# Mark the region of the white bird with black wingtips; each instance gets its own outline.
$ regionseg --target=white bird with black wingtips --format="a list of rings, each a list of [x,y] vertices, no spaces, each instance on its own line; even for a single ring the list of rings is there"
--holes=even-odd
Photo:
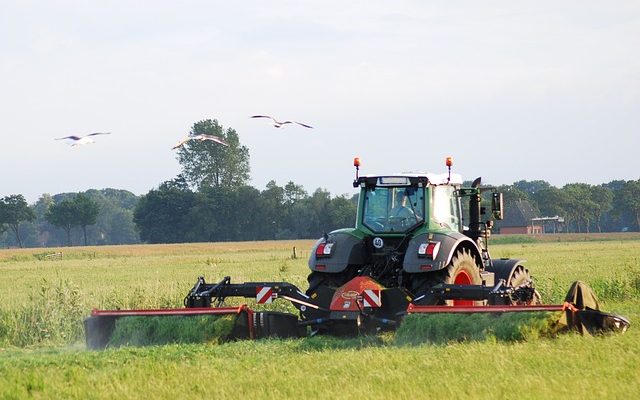
[[[88,144],[95,143],[95,140],[91,136],[102,135],[106,135],[111,133],[109,132],[98,132],[82,136],[78,136],[74,135],[58,138],[54,140],[70,140],[70,146],[76,146]]]
[[[312,129],[313,127],[309,125],[295,121],[288,120],[284,121],[279,121],[274,118],[270,116],[262,115],[254,115],[249,118],[266,118],[271,119],[273,127],[279,128],[287,124],[297,124],[303,127]]]
[[[182,146],[186,143],[191,140],[198,140],[202,141],[209,140],[214,142],[228,147],[230,145],[220,137],[213,135],[200,134],[198,135],[192,135],[188,136],[176,144],[172,149],[176,149]]]

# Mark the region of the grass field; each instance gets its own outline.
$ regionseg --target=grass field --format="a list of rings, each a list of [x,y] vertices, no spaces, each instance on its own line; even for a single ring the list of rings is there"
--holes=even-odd
[[[348,339],[317,337],[294,340],[265,340],[219,344],[173,345],[138,348],[126,347],[98,352],[85,350],[81,322],[92,308],[126,308],[177,307],[200,274],[211,282],[230,274],[234,282],[254,280],[285,280],[304,288],[308,271],[306,261],[312,241],[120,246],[83,248],[0,250],[0,398],[172,398],[190,396],[225,398],[413,398],[420,397],[451,398],[508,398],[628,397],[640,391],[640,333],[635,322],[640,320],[640,235],[594,237],[584,236],[549,240],[508,240],[491,248],[493,257],[525,258],[546,303],[561,301],[571,282],[579,278],[593,286],[606,311],[619,312],[632,320],[631,329],[622,336],[586,337],[571,334],[552,339],[533,339],[526,341],[501,341],[494,338],[439,344],[400,344],[392,334]],[[45,258],[47,253],[63,252],[62,258]],[[298,258],[292,259],[294,245]]]

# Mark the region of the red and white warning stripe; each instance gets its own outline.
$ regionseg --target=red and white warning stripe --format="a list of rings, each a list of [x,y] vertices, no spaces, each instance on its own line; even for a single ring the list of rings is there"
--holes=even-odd
[[[273,292],[273,288],[265,286],[266,287],[257,287],[256,302],[259,304],[267,304],[272,302],[275,297],[276,299],[276,293]]]
[[[377,308],[382,306],[381,293],[381,289],[365,289],[362,294],[364,308],[365,307]]]

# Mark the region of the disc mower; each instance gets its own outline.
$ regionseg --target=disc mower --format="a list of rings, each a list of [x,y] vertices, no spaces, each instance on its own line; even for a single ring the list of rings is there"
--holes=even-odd
[[[233,283],[229,276],[215,282],[207,282],[200,276],[184,299],[184,308],[145,310],[94,310],[85,321],[86,342],[89,348],[102,348],[113,345],[112,337],[119,325],[132,318],[160,318],[227,317],[231,322],[225,333],[225,339],[254,339],[268,337],[298,337],[316,334],[353,335],[396,329],[409,314],[469,313],[559,312],[558,330],[576,330],[582,333],[623,332],[631,325],[626,318],[601,311],[596,296],[586,284],[578,281],[571,286],[563,304],[543,305],[529,272],[520,259],[491,258],[488,247],[493,221],[503,219],[503,196],[493,188],[482,186],[479,177],[468,187],[463,187],[460,175],[451,172],[452,158],[446,159],[447,173],[400,173],[384,175],[359,175],[360,159],[354,158],[356,172],[353,186],[360,189],[355,227],[336,230],[325,234],[314,244],[309,261],[308,287],[303,290],[288,282],[255,282]],[[256,304],[269,304],[276,300],[287,300],[298,312],[255,311],[245,305],[234,307],[225,306],[225,299],[232,297],[255,299]],[[483,197],[490,205],[490,211],[482,204]]]

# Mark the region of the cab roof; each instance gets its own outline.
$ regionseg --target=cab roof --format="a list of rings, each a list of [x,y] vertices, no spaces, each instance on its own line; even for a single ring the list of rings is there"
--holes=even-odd
[[[354,182],[354,186],[359,186],[364,183],[371,186],[410,186],[417,182],[422,182],[424,186],[425,184],[438,185],[462,185],[463,181],[461,175],[453,173],[450,175],[446,173],[439,174],[423,172],[403,172],[401,173],[396,173],[380,175],[374,174],[358,176],[358,181]]]

